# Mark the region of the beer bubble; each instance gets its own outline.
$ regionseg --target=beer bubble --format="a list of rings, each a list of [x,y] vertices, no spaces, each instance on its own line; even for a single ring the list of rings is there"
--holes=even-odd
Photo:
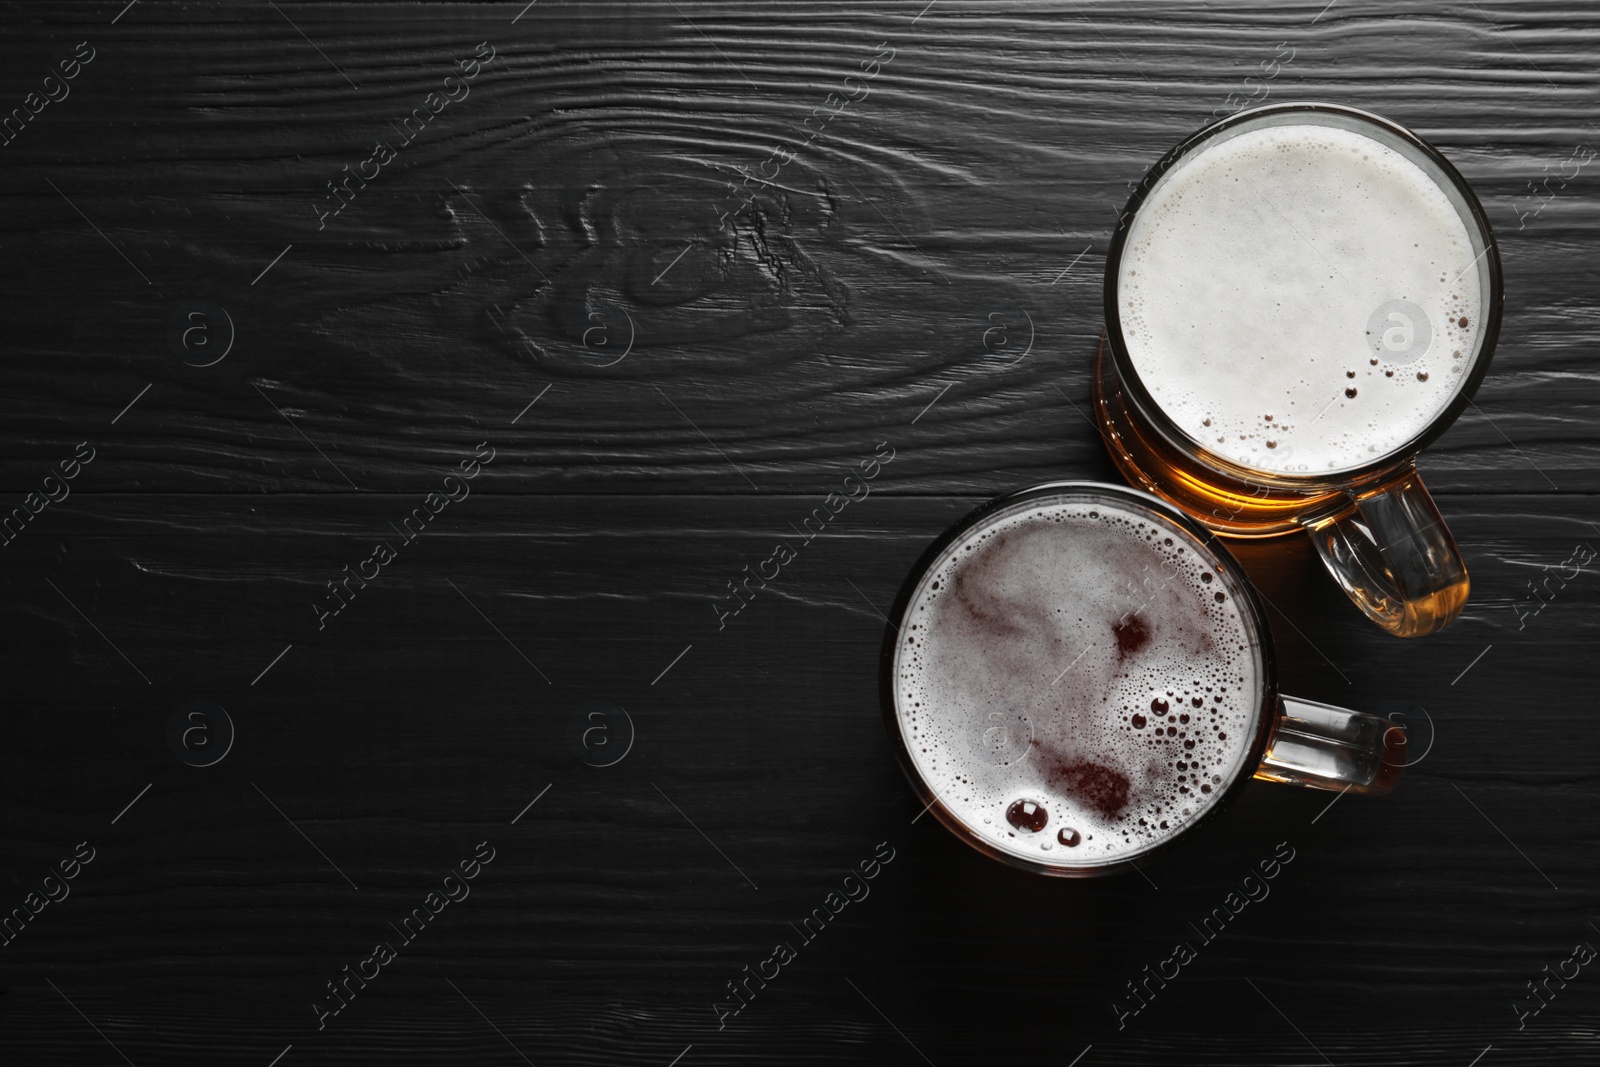
[[[1023,799],[1013,802],[1006,811],[1007,821],[1015,828],[1031,833],[1036,833],[1043,829],[1048,821],[1048,813],[1043,806],[1032,800]]]
[[[1354,399],[1358,394],[1357,388],[1353,387],[1347,387],[1345,390],[1345,397]]]
[[[1057,840],[1063,845],[1067,847],[1074,847],[1078,846],[1082,839],[1082,835],[1075,829],[1064,827],[1058,831]]]

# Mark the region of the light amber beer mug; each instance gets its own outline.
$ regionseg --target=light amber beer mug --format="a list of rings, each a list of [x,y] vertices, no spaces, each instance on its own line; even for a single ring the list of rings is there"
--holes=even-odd
[[[1457,618],[1471,587],[1461,554],[1416,472],[1415,457],[1460,415],[1488,368],[1499,329],[1503,291],[1498,251],[1487,218],[1468,185],[1440,153],[1413,133],[1374,114],[1331,104],[1287,103],[1246,110],[1196,133],[1161,159],[1135,190],[1113,236],[1105,272],[1105,332],[1093,384],[1097,420],[1112,458],[1126,478],[1227,537],[1268,537],[1306,530],[1333,577],[1367,616],[1396,636],[1424,636]]]

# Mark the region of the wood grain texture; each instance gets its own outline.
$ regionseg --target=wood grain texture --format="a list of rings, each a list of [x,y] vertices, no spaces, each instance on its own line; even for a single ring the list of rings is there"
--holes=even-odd
[[[1024,12],[938,3],[916,22],[898,9],[867,13],[830,5],[541,4],[514,26],[497,6],[410,7],[401,24],[381,5],[322,5],[293,12],[328,63],[278,13],[141,4],[114,29],[80,30],[105,44],[69,99],[47,109],[7,151],[4,181],[16,362],[2,412],[17,441],[0,466],[4,486],[26,492],[38,467],[104,426],[145,383],[156,383],[120,442],[119,486],[178,492],[348,488],[255,390],[258,386],[363,489],[398,489],[418,465],[513,414],[548,384],[542,416],[505,435],[523,490],[620,492],[741,491],[707,436],[766,490],[809,490],[862,434],[902,429],[947,384],[918,492],[993,491],[1086,459],[1097,449],[1066,402],[1081,402],[1100,323],[1100,271],[1110,223],[1133,182],[1169,144],[1204,122],[1284,40],[1295,57],[1267,87],[1271,99],[1328,98],[1381,109],[1436,141],[1474,183],[1502,234],[1511,302],[1504,340],[1479,405],[1428,458],[1440,487],[1513,489],[1536,465],[1561,489],[1593,491],[1594,454],[1582,434],[1600,398],[1587,357],[1598,211],[1591,174],[1580,175],[1532,220],[1519,220],[1517,195],[1596,133],[1595,12],[1580,3],[1438,10],[1340,2],[1312,25],[1316,4],[1197,13],[1190,5],[1032,5]],[[863,99],[836,116],[744,213],[716,225],[735,167],[754,168],[883,43],[896,50]],[[223,306],[237,325],[235,352],[213,369],[188,368],[166,348],[167,315],[188,298]],[[42,15],[7,41],[10,100],[81,32],[65,13]],[[484,39],[498,51],[470,91],[405,147],[394,129]],[[368,157],[378,138],[399,144],[397,159],[319,232],[328,183]],[[145,282],[44,179],[49,178],[152,281]],[[250,281],[290,243],[294,248],[259,282]],[[1033,350],[1017,363],[1028,316]]]
[[[1600,11],[1584,3],[1409,4],[800,3],[180,4],[109,2],[0,9],[0,116],[85,39],[97,56],[0,154],[0,269],[6,277],[0,501],[8,510],[86,440],[96,459],[0,553],[7,675],[0,769],[0,910],[12,908],[81,840],[97,858],[0,953],[0,1063],[190,1063],[356,1063],[956,1063],[1454,1065],[1589,1063],[1600,1031],[1600,976],[1584,969],[1521,1031],[1511,1003],[1596,931],[1598,576],[1586,571],[1541,606],[1527,584],[1600,535],[1595,335],[1600,172],[1586,169],[1532,216],[1527,184],[1600,135]],[[876,705],[880,614],[929,540],[989,495],[1036,480],[1115,477],[1085,414],[1109,228],[1132,180],[1235,93],[1282,41],[1295,50],[1269,97],[1341,100],[1391,115],[1440,145],[1476,187],[1500,233],[1509,293],[1502,344],[1476,404],[1421,462],[1474,576],[1467,613],[1440,636],[1400,643],[1358,617],[1300,539],[1238,546],[1269,601],[1285,689],[1329,702],[1426,708],[1437,742],[1392,796],[1375,801],[1254,784],[1210,833],[1135,877],[1062,885],[999,868],[924,818],[892,763]],[[723,628],[712,602],[883,441],[896,450],[877,482]],[[1297,851],[1280,878],[1120,1031],[1112,1004],[1282,841]],[[495,861],[320,1032],[310,1005],[483,840]],[[711,1005],[882,841],[896,851],[878,879],[722,1030]],[[485,440],[494,461],[323,628],[313,605]],[[718,225],[730,180],[768,158],[883,42],[894,58],[739,214]],[[216,767],[185,767],[167,747],[168,717],[192,698],[224,705],[239,736]],[[637,738],[616,767],[585,767],[566,741],[573,714],[595,698],[626,708]],[[185,300],[225,308],[238,336],[221,363],[195,368],[169,342],[169,320]],[[485,40],[496,58],[408,144],[396,126]],[[396,157],[319,231],[325,183],[368,158],[380,138]]]

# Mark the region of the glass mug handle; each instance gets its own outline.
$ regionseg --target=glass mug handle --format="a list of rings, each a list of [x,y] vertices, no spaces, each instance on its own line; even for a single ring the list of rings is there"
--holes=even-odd
[[[1406,762],[1406,729],[1387,718],[1284,695],[1278,702],[1278,718],[1266,752],[1253,777],[1319,789],[1377,795],[1389,792],[1398,781]]]
[[[1348,498],[1343,511],[1304,520],[1324,564],[1352,601],[1379,626],[1398,637],[1423,636],[1445,627],[1461,613],[1470,592],[1470,581],[1460,552],[1414,467],[1409,466],[1385,485]]]

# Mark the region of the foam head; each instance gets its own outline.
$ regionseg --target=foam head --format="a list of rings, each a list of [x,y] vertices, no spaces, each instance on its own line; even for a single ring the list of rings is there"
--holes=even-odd
[[[1151,397],[1183,432],[1202,447],[1244,467],[1293,475],[1324,476],[1365,466],[1402,450],[1438,418],[1467,381],[1485,323],[1480,253],[1462,206],[1437,167],[1356,130],[1304,121],[1227,130],[1181,159],[1160,178],[1131,221],[1117,275],[1117,303],[1127,354]]]
[[[1094,867],[1137,857],[1188,826],[1221,798],[1251,752],[1263,700],[1265,664],[1253,616],[1236,581],[1191,534],[1155,508],[1090,490],[1065,489],[1000,509],[948,545],[921,577],[907,602],[893,663],[897,721],[905,747],[919,776],[950,814],[991,847],[1036,864]]]

